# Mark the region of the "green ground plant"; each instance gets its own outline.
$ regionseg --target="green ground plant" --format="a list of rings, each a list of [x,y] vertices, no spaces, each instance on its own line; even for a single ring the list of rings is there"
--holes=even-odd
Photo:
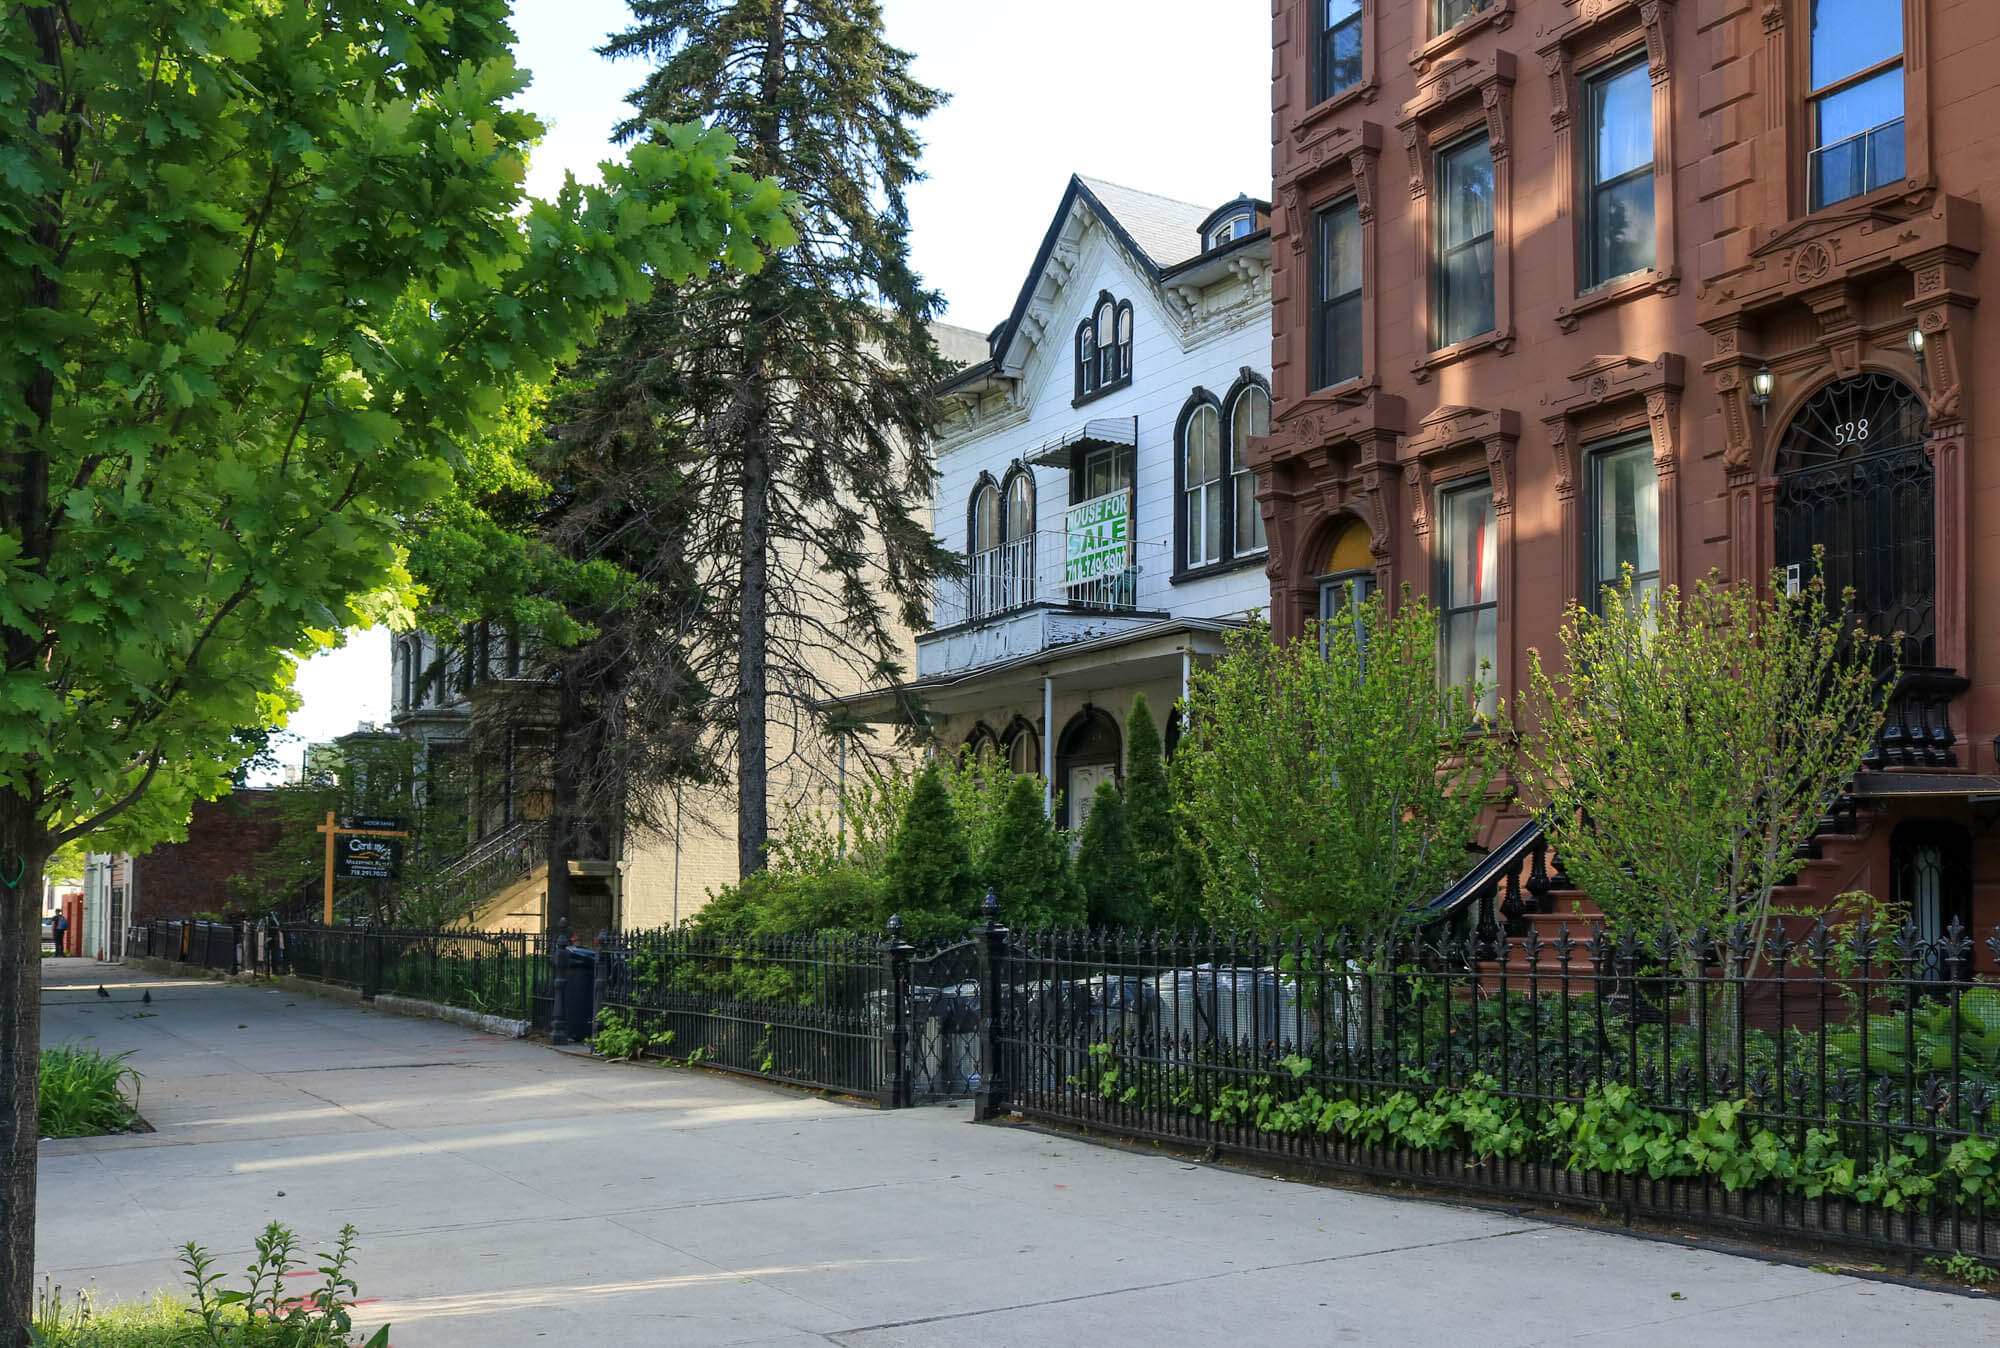
[[[615,1059],[634,1060],[652,1051],[664,1054],[669,1051],[676,1037],[672,1031],[652,1031],[642,1025],[636,1015],[628,1019],[617,1012],[608,1010],[599,1014],[596,1034],[592,1037],[592,1050],[600,1056]]]
[[[60,1138],[91,1136],[129,1129],[137,1119],[140,1074],[126,1063],[131,1053],[107,1054],[71,1040],[41,1051],[38,1105],[38,1132],[41,1137]]]
[[[274,1221],[258,1237],[244,1288],[228,1288],[209,1251],[192,1241],[179,1250],[187,1295],[158,1294],[146,1302],[100,1307],[86,1291],[65,1300],[59,1287],[45,1283],[35,1299],[29,1341],[47,1348],[304,1348],[330,1348],[357,1343],[352,1312],[359,1288],[350,1273],[358,1233],[351,1224],[343,1226],[333,1249],[307,1257],[294,1231]],[[390,1328],[385,1324],[367,1338],[362,1348],[388,1348]],[[317,1271],[320,1280],[301,1294],[291,1284],[299,1275]]]

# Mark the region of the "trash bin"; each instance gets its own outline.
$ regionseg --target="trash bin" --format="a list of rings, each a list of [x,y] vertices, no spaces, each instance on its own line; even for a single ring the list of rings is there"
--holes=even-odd
[[[560,1016],[565,1032],[573,1042],[583,1042],[590,1036],[594,1012],[595,972],[597,952],[589,948],[572,945],[561,952],[565,962],[561,992]]]

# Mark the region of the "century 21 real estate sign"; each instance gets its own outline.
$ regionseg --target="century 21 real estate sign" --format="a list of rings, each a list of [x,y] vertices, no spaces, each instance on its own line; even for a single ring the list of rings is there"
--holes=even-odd
[[[1129,510],[1130,488],[1113,492],[1073,506],[1066,513],[1067,550],[1064,583],[1071,586],[1122,573],[1129,563]]]

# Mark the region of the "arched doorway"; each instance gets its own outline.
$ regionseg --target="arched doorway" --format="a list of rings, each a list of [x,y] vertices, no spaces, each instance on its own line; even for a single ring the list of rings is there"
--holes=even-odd
[[[1118,782],[1122,763],[1121,734],[1115,721],[1105,710],[1088,705],[1067,723],[1057,743],[1058,785],[1063,794],[1059,822],[1066,828],[1081,829],[1086,820],[1098,786],[1107,781]]]
[[[1320,624],[1320,649],[1323,656],[1327,649],[1327,625],[1342,619],[1358,623],[1361,603],[1374,591],[1376,581],[1370,531],[1359,519],[1349,519],[1334,537],[1318,580],[1318,610],[1316,616]]]
[[[1809,399],[1786,430],[1776,455],[1777,488],[1773,517],[1775,562],[1791,585],[1811,575],[1814,547],[1825,547],[1825,577],[1830,596],[1854,589],[1856,616],[1871,634],[1884,638],[1902,632],[1901,662],[1905,669],[1936,665],[1934,482],[1932,464],[1924,448],[1928,420],[1920,397],[1902,381],[1882,373],[1835,380]]]

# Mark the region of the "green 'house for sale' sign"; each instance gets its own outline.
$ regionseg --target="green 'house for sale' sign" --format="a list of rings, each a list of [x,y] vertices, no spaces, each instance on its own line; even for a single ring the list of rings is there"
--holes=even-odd
[[[1129,508],[1130,488],[1113,492],[1073,506],[1066,513],[1067,551],[1065,573],[1065,585],[1075,585],[1121,573],[1129,563]]]

